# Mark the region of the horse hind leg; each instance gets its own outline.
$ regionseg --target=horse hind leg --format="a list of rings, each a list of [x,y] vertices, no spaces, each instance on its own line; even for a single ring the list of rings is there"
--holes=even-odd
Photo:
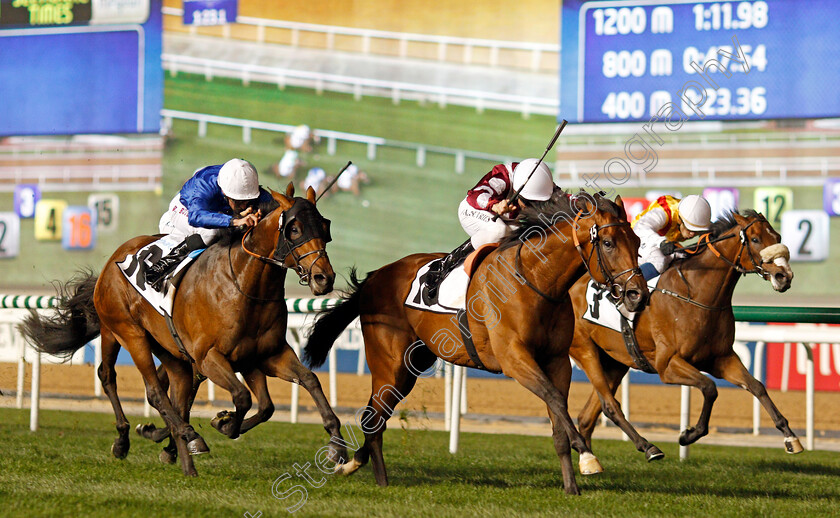
[[[152,423],[146,423],[144,424],[138,424],[135,428],[136,433],[141,436],[156,443],[160,443],[165,439],[170,438],[170,433],[168,427],[158,428]],[[164,365],[160,365],[157,369],[157,376],[164,391],[168,391],[170,384],[169,378],[166,369]],[[167,449],[174,452],[175,445],[171,440]]]
[[[726,380],[749,391],[753,396],[757,398],[770,416],[778,430],[784,434],[784,444],[786,452],[792,454],[798,454],[804,450],[798,438],[789,426],[788,420],[782,415],[769,396],[764,385],[753,377],[746,369],[736,353],[718,359],[715,364],[713,375]]]
[[[323,392],[322,386],[314,373],[302,364],[292,348],[287,343],[280,353],[265,360],[261,364],[260,368],[265,374],[299,384],[309,392],[319,411],[325,429],[330,436],[330,458],[339,465],[345,463],[348,458],[346,443],[341,434],[341,424]],[[270,410],[273,411],[273,404]]]
[[[404,332],[397,332],[382,326],[365,329],[365,340],[368,362],[372,378],[372,394],[368,405],[365,409],[360,424],[365,436],[365,443],[345,469],[347,475],[359,467],[354,465],[361,461],[366,461],[369,454],[377,485],[388,486],[388,479],[382,448],[382,438],[388,420],[397,405],[408,395],[415,385],[417,377],[414,373],[424,371],[434,364],[436,357],[426,348],[413,348],[410,362],[412,369],[407,366],[404,356],[413,338]]]
[[[129,436],[130,424],[125,415],[120,402],[117,389],[115,366],[120,346],[113,334],[107,327],[101,326],[101,341],[102,361],[98,368],[98,375],[103,388],[111,403],[115,416],[118,435],[111,447],[111,452],[117,459],[124,459],[128,454],[130,447],[130,441]]]

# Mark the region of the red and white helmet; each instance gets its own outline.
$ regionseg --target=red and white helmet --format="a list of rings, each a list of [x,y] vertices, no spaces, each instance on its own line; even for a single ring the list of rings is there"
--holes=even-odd
[[[259,186],[258,173],[252,164],[247,161],[235,158],[228,161],[221,168],[217,181],[224,195],[234,200],[251,200],[259,197]]]
[[[679,215],[686,228],[692,231],[705,231],[709,229],[711,224],[711,210],[710,205],[707,200],[697,195],[688,195],[679,202],[678,207]]]
[[[526,200],[541,201],[545,201],[549,199],[553,193],[554,187],[551,171],[545,163],[533,158],[529,158],[524,160],[517,165],[513,172],[512,186],[515,192],[522,188],[520,196]],[[536,170],[533,169],[537,166]]]

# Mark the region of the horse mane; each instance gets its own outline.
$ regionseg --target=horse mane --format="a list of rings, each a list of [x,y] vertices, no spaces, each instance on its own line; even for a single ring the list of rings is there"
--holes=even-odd
[[[566,215],[563,219],[571,222],[579,211],[574,206],[574,195],[556,186],[551,196],[547,201],[531,201],[525,200],[525,206],[520,211],[516,219],[519,226],[510,235],[503,238],[498,249],[503,250],[522,242],[521,237],[534,228],[546,229],[558,221],[558,216],[562,214]],[[599,195],[587,195],[590,200],[594,199],[598,210],[607,212],[615,216],[620,217],[617,205],[608,199]],[[580,194],[586,192],[581,190]]]
[[[247,229],[237,227],[227,227],[222,229],[216,242],[223,246],[227,246],[241,242],[241,239]],[[258,203],[258,208],[263,214],[263,219],[280,206],[278,202],[271,197],[269,200]]]
[[[708,232],[710,234],[709,238],[717,238],[738,225],[735,216],[736,214],[748,218],[757,217],[761,215],[754,210],[748,209],[742,213],[736,210],[727,211],[723,216],[712,224]]]

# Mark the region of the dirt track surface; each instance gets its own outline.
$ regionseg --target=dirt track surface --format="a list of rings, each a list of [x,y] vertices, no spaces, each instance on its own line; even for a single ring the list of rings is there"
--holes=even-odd
[[[468,428],[475,431],[549,434],[545,405],[535,396],[512,380],[482,379],[468,379],[468,411],[474,425]],[[679,421],[680,387],[662,387],[636,384],[631,386],[630,418],[644,436],[650,430],[665,431],[670,439],[676,440]],[[42,365],[41,392],[46,397],[55,394],[81,396],[79,401],[53,404],[53,407],[81,410],[110,410],[107,400],[99,401],[88,399],[94,395],[94,367],[88,366]],[[712,414],[710,439],[719,432],[752,429],[752,396],[741,389],[721,388]],[[420,379],[400,410],[411,411],[407,426],[436,428],[432,421],[440,418],[444,411],[444,379]],[[370,394],[370,377],[339,373],[337,380],[338,392],[338,413],[347,416],[366,405]],[[815,397],[815,437],[840,435],[840,394],[818,392]],[[770,396],[798,434],[803,435],[806,424],[805,393],[771,391]],[[126,403],[126,411],[132,413],[131,406],[138,407],[144,396],[142,378],[133,366],[118,366],[119,393]],[[207,403],[206,383],[199,391],[195,408],[197,412],[213,414],[221,408],[233,408],[227,391],[216,388],[217,405],[210,407]],[[281,409],[276,416],[281,416],[290,403],[291,384],[270,378],[269,387],[274,403]],[[0,363],[0,391],[7,395],[16,389],[17,364]],[[569,406],[572,417],[576,417],[591,389],[587,383],[572,383]],[[692,424],[699,414],[701,399],[700,393],[693,389],[691,418]],[[768,415],[762,409],[761,420],[762,433],[776,435]],[[302,413],[314,408],[311,398],[301,390]],[[329,380],[326,373],[318,373],[325,393],[329,395]],[[31,371],[27,367],[26,392],[30,387],[29,375]],[[744,435],[744,443],[753,441],[753,437]],[[603,435],[596,430],[596,437]]]

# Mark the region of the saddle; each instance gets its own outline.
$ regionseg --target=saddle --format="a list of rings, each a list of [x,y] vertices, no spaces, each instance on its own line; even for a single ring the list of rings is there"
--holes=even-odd
[[[448,274],[440,283],[436,300],[430,300],[424,296],[424,289],[426,277],[430,269],[435,268],[435,263],[439,263],[443,258],[436,259],[422,266],[418,271],[413,281],[405,302],[406,306],[421,310],[447,314],[455,314],[466,307],[466,295],[471,277],[483,260],[494,250],[499,247],[498,243],[491,243],[482,246],[467,256],[465,260]]]

